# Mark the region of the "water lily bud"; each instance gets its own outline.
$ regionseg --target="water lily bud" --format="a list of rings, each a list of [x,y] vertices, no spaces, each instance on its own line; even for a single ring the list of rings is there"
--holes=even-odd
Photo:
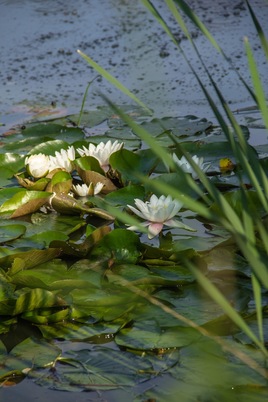
[[[49,170],[49,158],[48,156],[41,153],[37,154],[35,154],[25,158],[25,165],[28,173],[35,178],[38,179],[43,177],[46,176]]]

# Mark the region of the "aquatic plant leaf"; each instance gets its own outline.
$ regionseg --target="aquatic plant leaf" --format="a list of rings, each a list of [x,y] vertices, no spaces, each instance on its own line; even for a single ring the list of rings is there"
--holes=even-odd
[[[151,284],[153,283],[153,278],[151,278],[150,272],[147,268],[134,264],[128,263],[123,263],[123,264],[112,266],[110,270],[105,273],[110,283],[116,283],[123,286],[129,286],[122,282],[122,278],[128,282],[128,284],[136,284],[136,282],[140,280],[148,283]]]
[[[189,137],[199,135],[209,128],[213,124],[205,119],[201,119],[195,116],[189,115],[190,116],[178,117],[165,117],[160,119],[156,118],[152,119],[150,122],[144,122],[140,125],[149,132],[152,136],[156,137],[161,138],[162,133],[169,131],[176,137]],[[165,138],[170,141],[170,137],[166,134]]]
[[[243,201],[244,193],[245,192],[238,189],[239,190],[237,190],[233,192],[227,192],[223,195],[224,197],[239,216],[241,216],[244,210],[244,206]],[[247,208],[249,212],[253,216],[257,214],[260,216],[264,215],[264,211],[260,200],[256,191],[248,191],[246,192],[247,202]],[[211,210],[218,213],[220,211],[219,207],[215,201],[210,207]]]
[[[112,205],[117,206],[124,206],[124,207],[129,204],[134,204],[134,199],[136,198],[143,199],[145,194],[145,191],[143,186],[129,184],[129,185],[123,188],[117,190],[110,193],[105,196],[105,201]]]
[[[49,339],[59,339],[70,340],[74,342],[81,341],[89,341],[93,340],[93,337],[99,337],[99,343],[111,342],[115,333],[119,330],[122,324],[122,320],[117,323],[99,322],[101,323],[85,323],[72,321],[72,322],[65,321],[54,324],[46,325],[40,325],[39,328],[44,338]]]
[[[91,207],[89,207],[65,192],[66,187],[65,189],[64,187],[64,192],[55,193],[51,199],[51,205],[56,212],[63,214],[71,215],[85,213],[89,212],[90,208]],[[67,186],[69,187],[69,182],[67,182]],[[59,188],[60,186],[61,188],[61,182],[60,184]],[[64,183],[63,186],[65,187]],[[0,211],[1,213],[1,208]]]
[[[73,241],[62,241],[56,240],[51,242],[50,247],[55,247],[53,248],[61,249],[62,253],[68,255],[77,256],[83,258],[88,255],[88,254],[96,244],[98,244],[104,236],[105,237],[109,232],[110,234],[111,228],[108,226],[104,226],[94,230],[83,242],[80,241],[77,243]]]
[[[104,186],[102,190],[104,194],[115,190],[118,188],[114,184],[109,178],[105,176],[103,171],[97,159],[93,157],[88,156],[77,159],[75,162],[76,168],[79,175],[82,178],[83,182],[89,185],[92,183],[95,185],[99,182],[103,184]]]
[[[6,268],[10,267],[15,259],[18,258],[22,259],[24,263],[24,269],[32,268],[37,265],[50,260],[59,256],[62,250],[54,248],[51,248],[44,250],[33,249],[25,251],[21,251],[16,249],[12,250],[11,248],[0,248],[0,263],[2,267]]]
[[[133,286],[145,286],[149,289],[152,288],[154,289],[164,287],[175,287],[182,286],[188,284],[192,281],[194,281],[193,277],[188,281],[184,278],[182,274],[176,273],[177,267],[171,271],[172,270],[167,270],[167,274],[164,266],[160,269],[156,270],[149,266],[145,267],[129,263],[127,264],[123,264],[112,266],[110,270],[105,273],[111,283],[115,283],[120,284],[123,286],[127,286],[131,284]]]
[[[13,348],[11,352],[6,357],[4,360],[4,365],[6,370],[11,369],[22,370],[26,369],[30,369],[34,367],[38,368],[48,366],[52,366],[54,361],[61,355],[61,351],[58,347],[48,343],[41,340],[34,339],[28,338]]]
[[[166,184],[175,188],[183,194],[190,196],[192,199],[196,199],[200,197],[199,196],[188,184],[186,176],[182,174],[176,173],[162,173],[157,176],[150,179],[151,180],[145,183],[145,188],[147,191],[151,191],[155,194],[159,196],[160,196],[164,193],[160,190],[162,189],[157,190],[157,185],[164,184]]]
[[[5,243],[20,237],[23,236],[26,230],[26,228],[24,225],[16,224],[18,225],[12,224],[11,225],[7,225],[1,226],[0,224],[0,243]]]
[[[40,212],[37,212],[31,215],[31,219],[32,225],[27,225],[27,237],[35,234],[42,233],[44,229],[53,231],[57,232],[61,232],[67,235],[70,235],[75,232],[80,230],[87,224],[85,220],[81,217],[73,215],[74,216],[62,215],[56,213],[44,214]]]
[[[8,215],[13,218],[25,215],[32,213],[36,211],[43,205],[48,202],[52,194],[53,193],[41,191],[31,191],[23,190],[25,191],[20,191],[11,198],[3,203],[0,208],[0,214]]]
[[[46,189],[47,185],[50,181],[50,179],[46,178],[42,178],[36,181],[35,182],[27,178],[23,172],[22,174],[18,174],[14,175],[21,186],[27,189],[37,191],[42,191]]]
[[[58,309],[56,308],[51,308],[50,310],[47,308],[30,311],[25,312],[21,314],[21,319],[26,320],[38,325],[39,324],[43,325],[46,324],[58,322],[62,322],[68,319],[69,317],[69,307],[65,307],[65,308],[62,307]]]
[[[59,306],[63,306],[67,303],[54,293],[45,289],[35,288],[30,290],[26,290],[18,296],[12,315],[20,314],[24,312],[46,307]]]
[[[139,246],[140,242],[138,236],[134,233],[125,229],[115,229],[106,235],[96,246],[92,251],[92,255],[97,256],[106,255],[112,257],[116,263],[135,263],[140,255]]]
[[[24,137],[31,137],[35,136],[41,139],[42,137],[46,139],[46,141],[51,140],[63,140],[68,143],[72,143],[75,139],[79,140],[84,138],[84,134],[83,130],[77,127],[67,127],[62,125],[51,123],[41,123],[36,125],[28,127],[21,132]],[[40,140],[44,143],[45,141]]]
[[[106,313],[106,308],[113,310],[115,315],[113,318],[104,318],[106,321],[115,319],[131,308],[135,307],[137,302],[143,300],[126,287],[119,286],[113,283],[114,284],[107,283],[103,280],[101,290],[96,287],[92,286],[91,293],[86,289],[74,289],[69,293],[73,298],[73,304],[77,309],[85,307],[92,311],[96,309],[100,309],[102,314]]]
[[[221,244],[222,243],[226,242],[230,237],[229,233],[225,233],[226,237],[217,236],[213,237],[213,236],[209,237],[199,236],[188,236],[178,240],[174,237],[174,252],[176,252],[186,250],[193,249],[197,252],[201,252],[208,251]]]
[[[13,297],[14,294],[15,286],[12,284],[0,273],[0,301],[4,301],[9,299]],[[1,312],[1,307],[0,309],[0,314]]]
[[[4,186],[9,186],[11,183],[11,179],[12,179],[14,175],[14,171],[6,167],[0,167],[0,184],[1,188],[6,187]]]
[[[264,402],[267,395],[267,390],[265,384],[265,379],[249,367],[243,365],[239,359],[233,357],[224,352],[216,343],[211,340],[204,338],[202,341],[182,349],[180,355],[180,364],[172,366],[169,373],[177,379],[183,379],[181,390],[183,394],[188,392],[193,398],[198,397],[200,393],[216,400],[220,397],[221,400],[231,400],[234,392],[239,399],[242,395],[247,402],[254,401]],[[255,349],[246,347],[234,341],[230,341],[228,345],[252,358],[262,367],[263,362],[261,353]],[[185,384],[189,384],[189,381],[194,388],[190,391]]]
[[[30,155],[42,153],[46,155],[54,155],[57,150],[58,152],[62,149],[67,149],[69,145],[66,141],[58,139],[56,140],[48,140],[41,142],[40,143],[40,139],[39,138],[37,145],[33,147],[32,148],[29,152]]]
[[[92,170],[101,174],[104,175],[104,172],[100,165],[99,160],[92,156],[82,156],[84,157],[77,158],[75,161],[76,168],[79,168],[86,171],[88,170],[90,171]],[[87,146],[89,144],[85,142],[85,146]]]
[[[8,177],[8,172],[13,172],[13,174],[20,170],[24,165],[24,158],[23,156],[19,154],[10,153],[0,154],[0,166],[1,176],[2,178],[2,173],[5,173],[5,177],[8,178],[7,175]],[[13,175],[9,176],[9,177],[13,177],[11,176]]]
[[[144,159],[139,155],[135,153],[125,149],[121,149],[111,155],[110,160],[111,167],[116,170],[120,173],[120,177],[125,186],[129,182],[136,184],[140,182],[140,175],[147,175],[152,168],[154,164],[155,160],[153,159],[151,168],[148,165],[148,159],[145,164],[143,163]]]
[[[8,188],[0,189],[0,202],[1,206],[3,204],[11,198],[18,193],[23,192],[25,192],[25,189],[19,187],[16,187],[12,188]]]
[[[11,282],[13,284],[22,287],[33,288],[37,287],[49,290],[64,290],[66,293],[75,288],[78,289],[86,288],[88,289],[97,287],[92,280],[90,265],[88,262],[88,270],[83,273],[78,268],[67,270],[67,264],[61,260],[55,260],[40,264],[34,268],[27,270],[24,269],[15,271],[12,266],[11,270],[9,270],[9,274],[12,275]]]
[[[131,387],[150,378],[152,374],[152,365],[150,361],[145,358],[142,359],[128,352],[123,352],[119,355],[117,350],[95,346],[97,347],[80,350],[76,352],[74,351],[67,352],[64,357],[57,360],[55,367],[54,376],[48,369],[38,370],[34,369],[29,372],[28,376],[34,380],[36,384],[53,389],[77,392],[95,390],[110,390]]]
[[[134,349],[145,350],[181,347],[188,345],[194,341],[196,341],[200,338],[200,334],[195,330],[189,327],[178,326],[170,327],[160,327],[153,319],[147,321],[135,322],[132,328],[123,328],[115,335],[115,341],[119,346]]]
[[[44,231],[31,236],[27,237],[27,239],[36,243],[39,243],[46,247],[48,247],[52,241],[58,240],[61,241],[67,241],[69,237],[67,234],[57,231]]]

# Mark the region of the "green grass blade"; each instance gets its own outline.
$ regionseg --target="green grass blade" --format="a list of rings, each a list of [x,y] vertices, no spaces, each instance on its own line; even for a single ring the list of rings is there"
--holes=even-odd
[[[189,40],[192,42],[192,38],[190,33],[181,15],[178,11],[173,0],[165,0],[167,5],[169,8],[174,17],[181,28],[188,39]]]
[[[268,289],[268,280],[267,259],[267,255],[262,253],[256,246],[256,245],[249,242],[246,236],[246,233],[243,235],[233,232],[234,237],[237,245],[250,265],[257,278],[258,278],[265,288]]]
[[[86,88],[83,98],[81,107],[77,123],[77,126],[80,126],[81,121],[85,105],[85,104],[87,97],[88,91],[91,85],[96,78],[96,76],[94,79],[89,82]]]
[[[193,11],[189,5],[183,0],[174,0],[182,10],[190,19],[194,24],[207,38],[216,49],[221,53],[223,53],[222,49],[220,47],[214,38],[210,33],[206,27],[198,17]]]
[[[159,13],[150,0],[141,0],[141,1],[144,5],[159,23],[170,37],[175,44],[179,47],[180,47],[178,42],[174,35],[172,33],[168,26],[161,15]]]
[[[252,80],[255,90],[257,102],[262,114],[262,115],[266,128],[268,128],[268,109],[265,94],[261,80],[258,71],[257,65],[254,58],[248,39],[249,38],[245,38],[244,40],[249,67],[251,74]]]
[[[134,132],[136,135],[149,145],[149,146],[154,152],[163,162],[166,166],[172,169],[176,168],[172,156],[167,152],[165,148],[156,141],[143,127],[133,121],[128,115],[124,113],[113,103],[105,96],[102,97],[107,103],[122,119]]]
[[[262,351],[264,355],[268,357],[268,352],[263,344],[252,331],[245,321],[241,316],[232,306],[229,302],[221,293],[217,288],[203,273],[188,262],[186,263],[194,274],[199,283],[210,297],[217,302],[228,317],[254,342]]]
[[[102,76],[107,80],[115,87],[121,91],[123,93],[133,100],[143,108],[149,113],[152,114],[152,111],[140,100],[130,91],[119,81],[114,77],[111,74],[92,59],[81,51],[77,50],[78,54],[80,54],[88,63],[92,67]]]
[[[260,283],[257,279],[255,275],[253,273],[252,278],[252,282],[254,297],[254,302],[255,300],[257,318],[259,334],[259,338],[264,345],[264,341],[263,322],[262,301],[262,291]]]
[[[267,59],[268,59],[268,42],[266,38],[262,28],[248,0],[246,0],[247,5],[251,16],[254,23],[255,27],[257,31],[265,54]]]
[[[149,294],[141,288],[134,285],[130,282],[122,277],[111,272],[111,275],[116,278],[116,281],[137,295],[144,298],[148,301],[153,305],[160,307],[165,313],[170,315],[175,318],[179,321],[184,323],[188,326],[195,329],[202,335],[209,338],[215,342],[220,347],[227,352],[230,353],[242,362],[253,370],[257,372],[266,379],[268,378],[268,372],[266,368],[261,367],[259,363],[241,350],[233,345],[233,341],[230,341],[221,337],[213,335],[202,326],[200,326],[190,319],[184,316],[173,309],[166,304],[162,303],[159,299]],[[266,356],[266,349],[265,354]]]

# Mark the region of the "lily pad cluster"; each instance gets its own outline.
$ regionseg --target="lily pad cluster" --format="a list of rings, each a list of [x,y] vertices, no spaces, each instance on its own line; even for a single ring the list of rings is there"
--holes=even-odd
[[[138,113],[134,117],[140,125],[149,129],[170,154],[179,169],[170,170],[121,120],[105,110],[105,117],[97,110],[93,126],[80,128],[61,122],[33,125],[12,136],[3,137],[0,159],[1,180],[0,201],[0,352],[1,358],[0,381],[4,384],[27,377],[45,387],[69,391],[133,389],[144,382],[168,372],[176,383],[186,381],[189,370],[196,372],[196,388],[199,393],[202,386],[198,380],[201,368],[192,361],[196,351],[194,345],[201,343],[206,351],[207,345],[201,333],[177,318],[181,315],[217,336],[237,337],[232,341],[236,345],[242,335],[214,302],[198,288],[194,277],[185,264],[185,259],[189,260],[217,284],[243,317],[254,325],[252,305],[253,298],[250,270],[246,261],[239,253],[230,234],[221,227],[201,219],[177,200],[154,191],[154,183],[166,183],[180,189],[182,193],[195,199],[199,199],[202,186],[197,180],[198,192],[187,185],[187,174],[197,179],[187,162],[183,159],[170,135],[183,142],[193,160],[216,185],[223,190],[226,198],[239,212],[242,208],[237,176],[238,167],[223,136],[205,120],[194,117],[151,119]],[[264,387],[263,380],[257,375],[253,379],[249,372],[239,375],[239,364],[223,353],[215,353],[207,365],[232,366],[234,388],[254,383]],[[222,169],[219,162],[225,158],[232,160],[231,168]],[[145,396],[165,398],[160,391],[149,390]],[[254,191],[247,190],[254,209],[258,206]],[[72,350],[72,344],[81,342],[84,348]],[[105,125],[105,132],[98,136],[98,125]],[[218,386],[219,379],[212,376],[213,384]],[[67,350],[60,346],[62,342],[69,345]],[[105,347],[106,343],[113,344],[113,349]],[[243,339],[242,344],[251,343],[248,339]]]

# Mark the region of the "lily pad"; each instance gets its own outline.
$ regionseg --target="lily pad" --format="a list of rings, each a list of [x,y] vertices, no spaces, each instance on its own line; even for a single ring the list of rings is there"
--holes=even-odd
[[[149,321],[136,322],[132,328],[126,328],[119,331],[115,338],[116,343],[120,346],[134,349],[149,350],[165,348],[173,348],[185,346],[200,338],[200,334],[194,329],[180,326],[174,327],[161,327],[153,320],[147,320]]]
[[[132,387],[137,383],[145,381],[151,377],[152,364],[146,358],[142,359],[128,352],[120,352],[120,357],[117,350],[101,347],[96,347],[92,349],[86,349],[75,352],[70,352],[66,353],[65,357],[57,361],[53,376],[49,370],[31,370],[28,375],[35,380],[35,383],[52,389],[81,392],[80,391],[119,389],[126,387]]]
[[[145,129],[153,136],[159,137],[164,131],[169,131],[177,137],[189,137],[200,134],[206,130],[211,127],[211,123],[205,119],[200,119],[195,116],[190,115],[183,117],[165,117],[161,119],[155,118],[149,122],[145,122],[140,125]]]
[[[18,225],[20,224],[16,225],[8,225],[0,226],[0,243],[5,243],[11,240],[13,240],[25,234],[26,228],[24,225]]]

